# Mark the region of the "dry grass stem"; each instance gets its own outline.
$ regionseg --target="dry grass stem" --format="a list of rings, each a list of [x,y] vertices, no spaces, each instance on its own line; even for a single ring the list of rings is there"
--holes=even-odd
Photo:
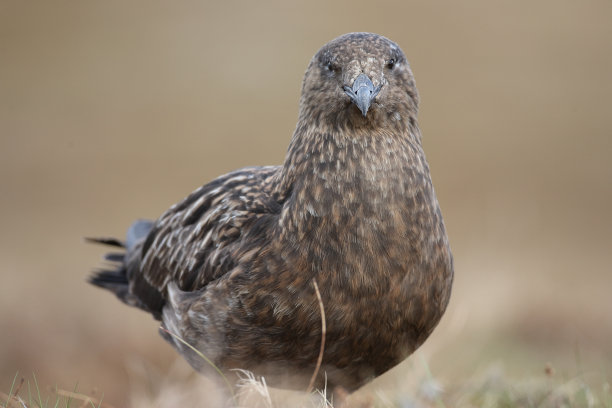
[[[255,408],[256,407],[262,406],[266,408],[272,408],[273,406],[272,399],[264,377],[257,379],[253,373],[249,371],[240,369],[232,370],[238,373],[239,380],[237,384],[238,396],[248,404],[247,406]]]
[[[307,389],[307,393],[311,393],[313,389],[314,383],[320,369],[322,361],[325,346],[326,330],[326,322],[324,306],[322,300],[318,286],[316,280],[313,279],[313,284],[314,288],[318,301],[320,309],[321,321],[321,338],[320,351],[318,357],[316,366]]]
[[[5,407],[12,407],[27,408],[24,401],[18,396],[17,395],[13,395],[9,396],[9,395],[2,392],[0,392],[0,398],[7,401],[6,402],[7,405],[0,405],[0,406]]]
[[[96,407],[115,408],[115,407],[109,404],[102,402],[102,399],[100,399],[83,394],[71,391],[61,389],[57,389],[56,393],[61,396],[77,400],[82,401],[81,407],[86,407],[92,405]]]
[[[183,344],[188,347],[200,357],[207,363],[216,370],[217,373],[221,376],[225,383],[233,399],[235,400],[234,390],[232,386],[227,378],[219,368],[208,358],[200,351],[177,335],[169,331],[160,325],[160,329],[179,341]]]

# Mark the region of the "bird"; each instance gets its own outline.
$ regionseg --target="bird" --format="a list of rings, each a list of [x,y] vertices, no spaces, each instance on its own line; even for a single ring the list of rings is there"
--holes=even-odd
[[[448,306],[454,274],[453,259],[442,214],[435,194],[417,120],[419,97],[410,65],[399,45],[379,34],[359,32],[344,34],[325,44],[309,62],[302,84],[297,123],[281,165],[243,168],[218,177],[192,192],[154,221],[138,220],[129,227],[125,240],[110,238],[89,238],[95,242],[119,248],[106,255],[107,264],[91,274],[90,283],[113,292],[123,303],[142,309],[161,322],[160,333],[196,371],[214,376],[216,368],[230,376],[234,369],[245,369],[265,378],[270,387],[305,389],[309,379],[318,389],[339,387],[351,393],[406,359],[430,336]]]

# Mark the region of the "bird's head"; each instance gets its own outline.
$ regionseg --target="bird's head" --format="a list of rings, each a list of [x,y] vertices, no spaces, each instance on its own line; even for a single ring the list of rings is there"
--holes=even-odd
[[[416,116],[418,105],[418,95],[412,73],[404,53],[395,43],[380,35],[369,33],[350,33],[336,38],[321,48],[312,59],[306,72],[304,79],[300,104],[300,116],[313,119],[337,126],[373,124],[389,120],[397,122],[404,121]]]

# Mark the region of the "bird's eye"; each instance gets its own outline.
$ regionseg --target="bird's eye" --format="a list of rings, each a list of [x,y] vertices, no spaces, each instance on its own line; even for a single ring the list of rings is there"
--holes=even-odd
[[[327,61],[325,64],[325,67],[328,71],[333,72],[335,70],[335,66],[334,65],[331,61]]]
[[[396,60],[393,58],[391,59],[390,59],[386,62],[386,66],[388,69],[392,69],[394,68],[396,64]]]

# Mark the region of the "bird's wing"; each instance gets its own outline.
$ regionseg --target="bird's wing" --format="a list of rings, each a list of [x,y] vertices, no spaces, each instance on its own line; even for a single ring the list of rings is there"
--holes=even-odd
[[[146,292],[153,289],[163,294],[168,284],[173,281],[182,291],[191,291],[199,289],[230,271],[244,253],[254,249],[247,246],[253,243],[252,236],[253,229],[261,228],[262,218],[268,222],[279,214],[281,205],[273,193],[275,176],[279,170],[278,166],[244,168],[222,176],[198,189],[182,201],[172,207],[158,219],[146,239],[142,241],[138,265],[130,265],[131,273],[139,275],[129,279],[132,283],[131,291],[138,295],[139,290]],[[137,288],[138,282],[150,287]]]

